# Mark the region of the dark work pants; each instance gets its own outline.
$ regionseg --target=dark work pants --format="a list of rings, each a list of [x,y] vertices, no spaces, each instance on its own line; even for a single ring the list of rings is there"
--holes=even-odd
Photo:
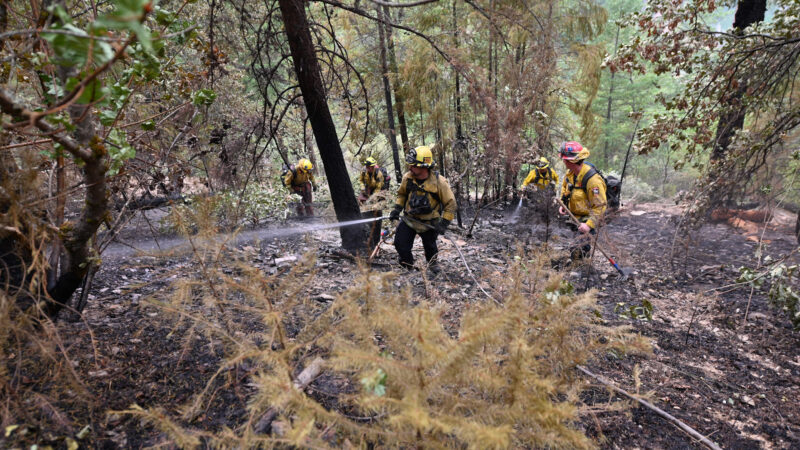
[[[312,187],[311,183],[307,182],[297,186],[293,186],[293,190],[295,194],[300,195],[302,199],[301,203],[296,207],[297,215],[303,217],[304,211],[306,216],[313,216],[314,214],[312,202],[313,202],[312,191]]]
[[[430,230],[423,233],[418,233],[410,227],[402,220],[400,220],[395,234],[394,245],[397,251],[401,265],[408,268],[413,267],[412,247],[416,235],[419,234],[422,240],[426,258],[429,264],[438,252],[437,241],[438,233],[434,230]]]
[[[591,238],[577,231],[577,225],[570,223],[570,228],[578,234],[578,243],[570,248],[570,258],[574,261],[588,257],[591,253]],[[596,235],[596,231],[593,227],[590,231],[590,235]]]

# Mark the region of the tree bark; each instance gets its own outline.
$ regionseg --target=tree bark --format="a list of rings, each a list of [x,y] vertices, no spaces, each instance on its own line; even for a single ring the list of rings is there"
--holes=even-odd
[[[387,110],[387,116],[389,131],[389,139],[392,149],[392,153],[395,170],[395,175],[398,182],[402,179],[403,171],[399,156],[399,151],[397,143],[391,92],[391,86],[388,73],[389,71],[386,53],[386,41],[383,23],[379,22],[377,24],[379,33],[380,47],[380,58],[385,99]],[[378,16],[383,19],[386,20],[381,7],[376,7]]]
[[[730,109],[721,116],[718,123],[714,148],[711,157],[712,161],[722,160],[726,155],[735,133],[743,128],[747,108],[740,103],[747,89],[746,83],[742,83],[733,94],[724,101]],[[733,25],[734,34],[741,34],[747,27],[764,20],[766,9],[766,0],[739,0]]]
[[[32,121],[33,113],[17,103],[5,89],[0,88],[0,110],[17,120],[31,122],[37,128],[58,143],[75,158],[83,162],[83,176],[86,189],[84,205],[81,216],[74,225],[61,227],[61,236],[66,254],[66,260],[62,271],[54,285],[48,287],[47,291],[52,301],[47,304],[45,311],[51,317],[55,317],[66,304],[91,266],[89,242],[104,219],[107,212],[106,185],[106,150],[98,136],[94,136],[87,147],[83,147],[73,138],[64,134],[41,118]]]
[[[611,71],[610,78],[609,94],[607,104],[607,108],[605,117],[606,125],[610,124],[612,115],[611,116],[613,96],[615,85],[615,71]],[[609,138],[606,134],[604,145],[603,158],[605,168],[609,167],[609,157],[608,153],[609,145]],[[620,28],[618,25],[616,33],[614,48],[614,56],[616,58],[619,39]]]
[[[303,0],[278,0],[298,81],[326,174],[337,219],[341,222],[360,219],[361,214],[348,173],[333,120],[326,101],[326,95],[321,76],[321,71],[315,52]],[[343,247],[350,252],[366,251],[367,229],[365,225],[339,228]]]
[[[404,155],[410,150],[410,145],[408,136],[404,105],[405,99],[399,90],[397,81],[393,84],[395,104],[402,145],[403,145]],[[391,27],[386,27],[386,35],[389,60],[389,68],[391,72],[397,76],[398,72],[395,50]],[[384,6],[384,17],[391,20],[388,7]]]

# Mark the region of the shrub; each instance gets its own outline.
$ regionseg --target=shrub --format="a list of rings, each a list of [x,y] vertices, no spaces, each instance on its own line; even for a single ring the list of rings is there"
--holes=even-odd
[[[214,445],[241,447],[281,443],[299,446],[337,446],[355,442],[378,445],[462,448],[551,447],[593,447],[593,442],[576,427],[578,396],[584,386],[573,368],[606,351],[648,351],[647,343],[624,328],[606,327],[595,318],[593,292],[578,294],[558,274],[545,269],[540,261],[516,260],[504,275],[497,273],[491,283],[502,300],[499,304],[481,299],[465,300],[463,315],[456,323],[445,321],[446,302],[414,296],[410,287],[398,289],[397,273],[377,273],[362,267],[352,284],[327,307],[309,299],[304,293],[316,274],[314,253],[308,253],[285,274],[266,275],[248,262],[249,257],[232,253],[201,264],[197,277],[178,281],[169,310],[181,317],[202,317],[202,329],[224,343],[230,355],[217,374],[246,360],[252,369],[251,384],[257,391],[250,398],[248,421],[216,434],[176,427],[176,422],[159,410],[130,409],[128,413],[143,417],[169,432],[175,442],[197,442],[191,438],[203,436]],[[325,356],[325,376],[339,380],[336,407],[326,408],[303,390],[293,388],[294,376],[309,361],[309,354]],[[259,312],[259,333],[239,328],[235,312]],[[214,378],[207,389],[182,409],[187,420],[202,412]],[[266,435],[257,426],[269,411],[275,411],[281,435]],[[198,255],[219,254],[219,250],[198,250]],[[191,306],[190,298],[204,298],[202,305]]]

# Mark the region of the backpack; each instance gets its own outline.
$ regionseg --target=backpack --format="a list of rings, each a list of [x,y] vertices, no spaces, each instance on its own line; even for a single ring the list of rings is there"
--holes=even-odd
[[[436,177],[437,187],[437,192],[431,192],[416,184],[413,180],[409,179],[406,185],[407,191],[407,199],[406,201],[410,208],[409,213],[414,214],[427,214],[433,212],[433,210],[427,196],[430,195],[438,204],[438,209],[441,216],[444,206],[438,193],[439,179],[439,173],[436,171],[431,173]],[[416,196],[414,192],[421,192],[422,194]]]
[[[621,182],[616,176],[610,176],[606,177],[603,173],[592,164],[587,162],[583,164],[587,164],[590,168],[581,180],[580,188],[586,192],[586,187],[589,180],[594,174],[599,174],[601,178],[606,186],[607,205],[612,209],[617,210],[620,205]]]
[[[378,169],[383,175],[383,183],[382,190],[388,190],[390,185],[391,177],[388,172],[384,167],[378,167]]]
[[[282,185],[286,184],[285,183],[285,179],[286,175],[290,172],[292,172],[295,177],[296,175],[296,170],[294,166],[295,165],[288,165],[284,164],[282,169],[280,173],[279,183]]]

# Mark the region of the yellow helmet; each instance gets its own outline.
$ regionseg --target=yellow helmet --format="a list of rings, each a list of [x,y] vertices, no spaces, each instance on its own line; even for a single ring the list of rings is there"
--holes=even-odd
[[[406,162],[410,165],[419,167],[428,168],[432,167],[434,163],[432,152],[430,146],[419,146],[409,151],[406,155]]]
[[[541,157],[539,160],[534,163],[539,169],[545,169],[549,167],[550,165],[549,160],[545,157]]]
[[[307,159],[303,158],[304,159],[299,160],[297,166],[297,168],[305,172],[310,172],[313,168],[313,166],[311,162]]]
[[[377,161],[373,157],[369,157],[365,160],[364,165],[367,166],[373,166],[377,165]]]

